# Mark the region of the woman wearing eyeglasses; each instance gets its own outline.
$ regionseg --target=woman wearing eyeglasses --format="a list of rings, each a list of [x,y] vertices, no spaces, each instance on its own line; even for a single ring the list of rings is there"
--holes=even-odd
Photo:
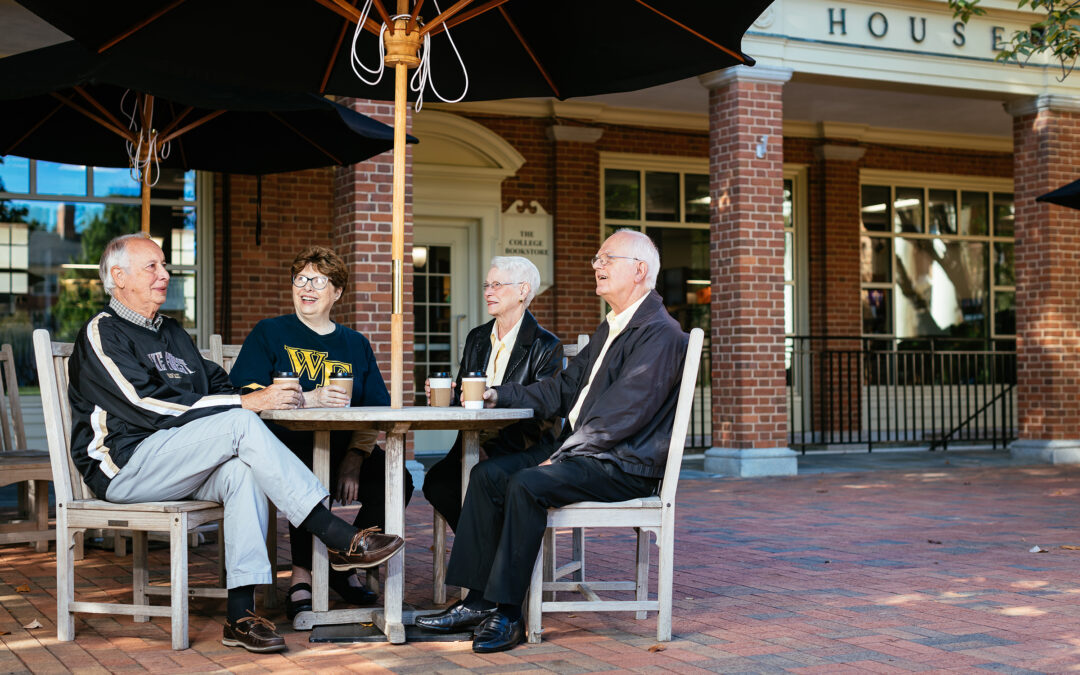
[[[559,339],[539,325],[528,308],[540,284],[540,275],[535,265],[525,257],[493,257],[483,288],[483,295],[487,311],[492,320],[471,330],[467,336],[462,359],[454,387],[452,405],[459,405],[459,395],[463,373],[479,371],[486,373],[489,387],[511,381],[526,385],[553,376],[562,369],[563,349]],[[460,433],[452,449],[425,473],[423,488],[425,497],[455,531],[461,511],[461,438]],[[491,436],[481,438],[481,459],[529,451],[537,454],[536,464],[546,459],[553,446],[555,437],[550,420],[529,419],[507,426]],[[430,399],[430,388],[425,381],[425,392]]]
[[[275,372],[291,372],[300,378],[304,407],[389,406],[390,399],[369,342],[362,334],[330,319],[331,310],[348,283],[348,272],[345,262],[330,248],[315,246],[299,252],[291,266],[293,313],[259,321],[245,341],[229,375],[234,385],[252,390],[270,385]],[[345,505],[359,499],[363,503],[354,523],[359,529],[384,526],[384,451],[376,446],[377,432],[365,431],[331,432],[331,488],[333,497]],[[311,536],[289,525],[292,556],[292,580],[286,607],[290,622],[298,612],[311,610]],[[378,598],[353,573],[330,571],[330,585],[343,599],[353,604],[371,604]],[[311,468],[313,453],[313,432],[289,430],[268,422],[273,433]],[[353,386],[351,399],[344,388],[328,383],[331,375],[344,373],[352,376]],[[407,504],[414,488],[408,471],[405,475],[405,500]]]

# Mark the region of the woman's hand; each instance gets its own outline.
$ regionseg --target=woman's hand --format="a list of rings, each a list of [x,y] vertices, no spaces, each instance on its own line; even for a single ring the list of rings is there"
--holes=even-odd
[[[348,396],[343,388],[335,385],[329,385],[317,388],[307,392],[303,392],[304,402],[304,407],[310,408],[333,407],[344,407],[349,405],[350,401]]]
[[[355,449],[349,449],[339,466],[337,491],[335,497],[343,506],[358,500],[359,473],[365,457],[364,453]]]
[[[424,386],[426,399],[430,401],[431,395],[430,378],[425,379]],[[451,395],[456,387],[456,381],[452,380],[450,385],[451,391]]]
[[[273,384],[269,386],[241,396],[242,408],[258,413],[264,410],[274,410],[291,409],[303,406],[304,399],[299,384],[295,383]]]

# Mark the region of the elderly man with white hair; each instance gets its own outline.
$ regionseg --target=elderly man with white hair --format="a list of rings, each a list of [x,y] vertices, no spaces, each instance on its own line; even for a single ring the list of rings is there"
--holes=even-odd
[[[254,614],[254,585],[275,583],[264,542],[268,523],[267,497],[274,502],[290,522],[325,541],[333,568],[340,570],[377,566],[401,549],[402,538],[358,529],[336,517],[322,504],[329,492],[303,463],[269,431],[256,414],[260,410],[294,408],[303,402],[299,384],[276,384],[242,396],[221,367],[203,359],[182,325],[158,311],[166,299],[170,276],[162,249],[143,233],[117,237],[108,243],[100,261],[100,277],[111,299],[107,307],[87,322],[78,335],[69,364],[69,393],[73,421],[71,456],[96,497],[118,503],[191,499],[222,502],[224,506],[224,529],[228,595],[223,644],[258,652],[281,651],[286,644],[270,622]]]
[[[488,407],[532,407],[537,418],[565,417],[567,422],[557,443],[528,452],[495,458],[479,464],[471,475],[447,573],[447,582],[469,589],[467,597],[439,614],[416,618],[417,625],[449,633],[474,627],[473,651],[483,653],[511,649],[524,640],[522,605],[545,529],[548,509],[580,501],[614,502],[654,494],[665,467],[687,338],[654,289],[659,267],[659,252],[646,234],[622,229],[607,239],[592,260],[597,293],[612,308],[586,347],[561,374],[527,386],[507,382],[484,392]],[[537,466],[530,463],[535,450],[549,457]]]

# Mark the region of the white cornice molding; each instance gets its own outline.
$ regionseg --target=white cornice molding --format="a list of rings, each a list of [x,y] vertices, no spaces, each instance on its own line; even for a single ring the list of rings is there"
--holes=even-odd
[[[1007,102],[1003,104],[1007,113],[1014,117],[1019,117],[1044,111],[1071,112],[1080,112],[1080,97],[1051,94],[1041,94],[1037,96]]]
[[[854,162],[860,160],[866,154],[866,147],[832,144],[828,143],[814,147],[814,154],[819,160],[832,161],[841,161]]]
[[[698,77],[699,82],[706,88],[710,90],[715,89],[736,81],[745,82],[776,83],[783,84],[790,80],[794,71],[789,68],[762,65],[750,67],[740,65],[702,75]]]
[[[833,139],[849,139],[868,144],[936,147],[993,152],[1012,153],[1013,143],[1011,137],[975,134],[968,134],[882,127],[874,127],[863,124],[837,123],[827,122],[822,123],[793,120],[785,120],[783,124],[783,136],[790,138]]]
[[[594,143],[600,139],[604,132],[603,128],[575,126],[558,124],[547,127],[547,135],[549,139],[558,142],[571,142]]]

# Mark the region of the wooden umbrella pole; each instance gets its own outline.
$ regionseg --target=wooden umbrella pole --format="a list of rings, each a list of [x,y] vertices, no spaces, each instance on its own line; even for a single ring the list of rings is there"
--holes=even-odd
[[[141,198],[141,232],[149,234],[150,230],[150,199],[152,162],[154,158],[148,156],[140,168]],[[154,96],[147,94],[141,95],[142,125],[140,133],[147,141],[152,137],[152,127]],[[147,142],[144,147],[140,147],[140,152],[151,152],[151,144]],[[140,156],[139,160],[145,159]]]
[[[151,188],[149,184],[149,171],[144,169],[142,172],[140,181],[141,187],[141,231],[148,234],[150,230],[150,194]]]

